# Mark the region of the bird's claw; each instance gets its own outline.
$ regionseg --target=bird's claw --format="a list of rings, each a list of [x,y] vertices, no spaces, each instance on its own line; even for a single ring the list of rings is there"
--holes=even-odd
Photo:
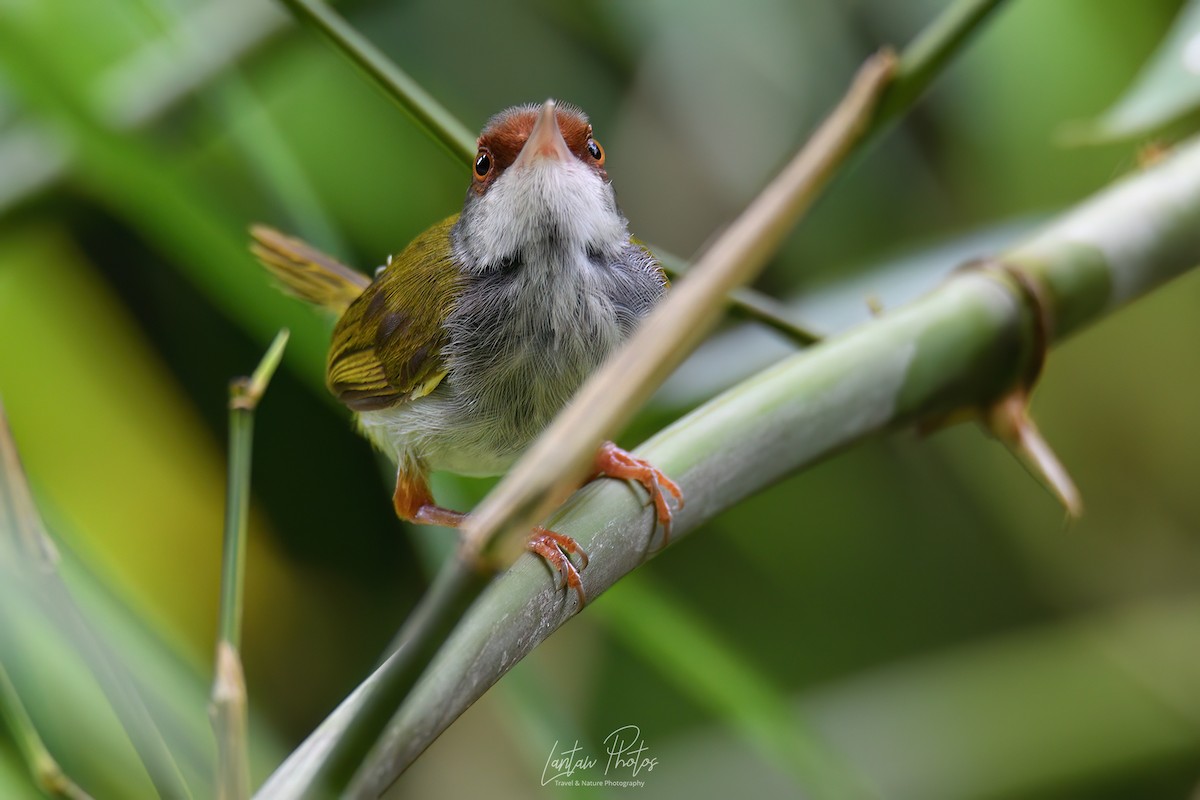
[[[656,510],[657,519],[664,531],[662,547],[669,543],[673,513],[666,495],[670,494],[675,500],[679,510],[685,505],[681,488],[660,470],[648,462],[620,448],[611,442],[606,442],[597,452],[595,461],[596,477],[603,476],[637,482],[647,490]]]
[[[583,589],[579,569],[586,568],[589,557],[573,538],[555,532],[544,528],[536,528],[527,543],[527,548],[545,560],[560,576],[559,589],[570,587],[576,591],[581,606],[586,603],[586,596]],[[571,559],[572,554],[579,556],[580,566],[577,568]]]

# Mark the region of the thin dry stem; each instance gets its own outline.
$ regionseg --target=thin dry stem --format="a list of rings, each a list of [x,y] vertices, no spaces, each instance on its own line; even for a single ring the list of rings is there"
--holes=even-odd
[[[216,669],[211,698],[210,714],[218,745],[218,797],[222,800],[243,800],[250,796],[250,781],[247,754],[247,695],[242,665],[237,650],[228,642],[222,641],[217,644]]]

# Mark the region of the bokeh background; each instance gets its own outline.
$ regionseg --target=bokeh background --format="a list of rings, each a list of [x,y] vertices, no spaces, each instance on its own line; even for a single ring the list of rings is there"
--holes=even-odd
[[[27,471],[79,602],[140,678],[199,797],[210,794],[212,748],[205,709],[217,615],[228,380],[251,369],[277,328],[291,327],[294,340],[257,416],[244,644],[257,782],[365,675],[429,580],[420,536],[391,517],[389,473],[320,384],[330,321],[277,292],[246,252],[246,226],[259,220],[298,234],[367,271],[460,205],[470,175],[337,53],[268,0],[0,0],[0,393]],[[392,790],[395,797],[613,796],[625,792],[540,786],[547,753],[574,740],[596,753],[612,729],[637,724],[657,765],[637,797],[797,797],[797,765],[761,707],[781,698],[790,717],[859,775],[895,798],[1187,798],[1200,780],[1200,465],[1200,276],[1189,275],[1078,336],[1053,353],[1033,406],[1038,423],[1082,488],[1087,515],[1069,527],[1056,501],[975,425],[871,441],[745,501],[599,599],[478,702]],[[902,45],[948,4],[940,0],[556,1],[359,0],[338,5],[350,20],[472,129],[509,103],[565,98],[590,113],[623,207],[637,236],[678,255],[692,255],[751,198],[837,98],[863,55],[883,44]],[[958,263],[996,251],[1136,166],[1148,136],[1084,143],[1171,31],[1181,0],[1011,0],[905,120],[846,172],[773,262],[758,288],[793,302],[797,317],[830,334],[866,317],[868,296],[892,306],[927,289]],[[5,665],[57,758],[96,797],[143,797],[151,791],[113,714],[60,634],[34,617],[10,633]],[[790,347],[770,334],[731,324],[698,353],[621,439],[628,446]],[[10,737],[0,733],[0,796],[35,796]],[[489,484],[443,476],[434,487],[447,504],[470,505]]]

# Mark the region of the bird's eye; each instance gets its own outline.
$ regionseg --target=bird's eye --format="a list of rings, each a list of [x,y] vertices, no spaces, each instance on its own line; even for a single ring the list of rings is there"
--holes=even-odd
[[[603,149],[598,142],[593,139],[589,139],[586,144],[586,149],[588,153],[594,160],[598,166],[603,165],[605,158],[605,154]]]
[[[492,160],[489,152],[485,149],[479,149],[474,165],[474,171],[477,178],[482,179],[486,177],[492,169]]]

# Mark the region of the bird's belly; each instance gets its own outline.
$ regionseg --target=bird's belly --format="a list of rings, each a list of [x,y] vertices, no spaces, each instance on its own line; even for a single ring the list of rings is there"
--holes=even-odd
[[[358,420],[364,434],[403,470],[419,472],[446,471],[468,476],[492,476],[505,472],[521,452],[496,441],[494,427],[464,412],[461,402],[439,387],[438,391],[419,399],[391,408],[358,413]]]
[[[437,453],[430,456],[431,462],[442,461],[444,469],[465,474],[494,474],[506,470],[552,421],[607,352],[607,347],[600,352],[550,353],[541,351],[511,355],[502,366],[474,373],[470,381],[455,383],[453,373],[447,380],[449,424],[439,439]]]
[[[365,434],[400,466],[408,465],[430,471],[446,471],[469,476],[489,476],[504,473],[559,412],[609,349],[566,357],[541,352],[507,357],[502,366],[472,371],[471,380],[456,381],[453,370],[432,394],[391,408],[359,413],[358,419]]]
[[[433,393],[390,409],[360,413],[363,432],[401,464],[468,475],[493,475],[505,472],[569,401],[591,372],[627,337],[636,321],[662,292],[661,278],[655,270],[624,276],[639,286],[632,299],[614,283],[621,274],[591,267],[581,251],[573,261],[562,255],[530,258],[514,273],[479,275],[461,297],[446,325],[450,340],[445,352],[447,375]]]

